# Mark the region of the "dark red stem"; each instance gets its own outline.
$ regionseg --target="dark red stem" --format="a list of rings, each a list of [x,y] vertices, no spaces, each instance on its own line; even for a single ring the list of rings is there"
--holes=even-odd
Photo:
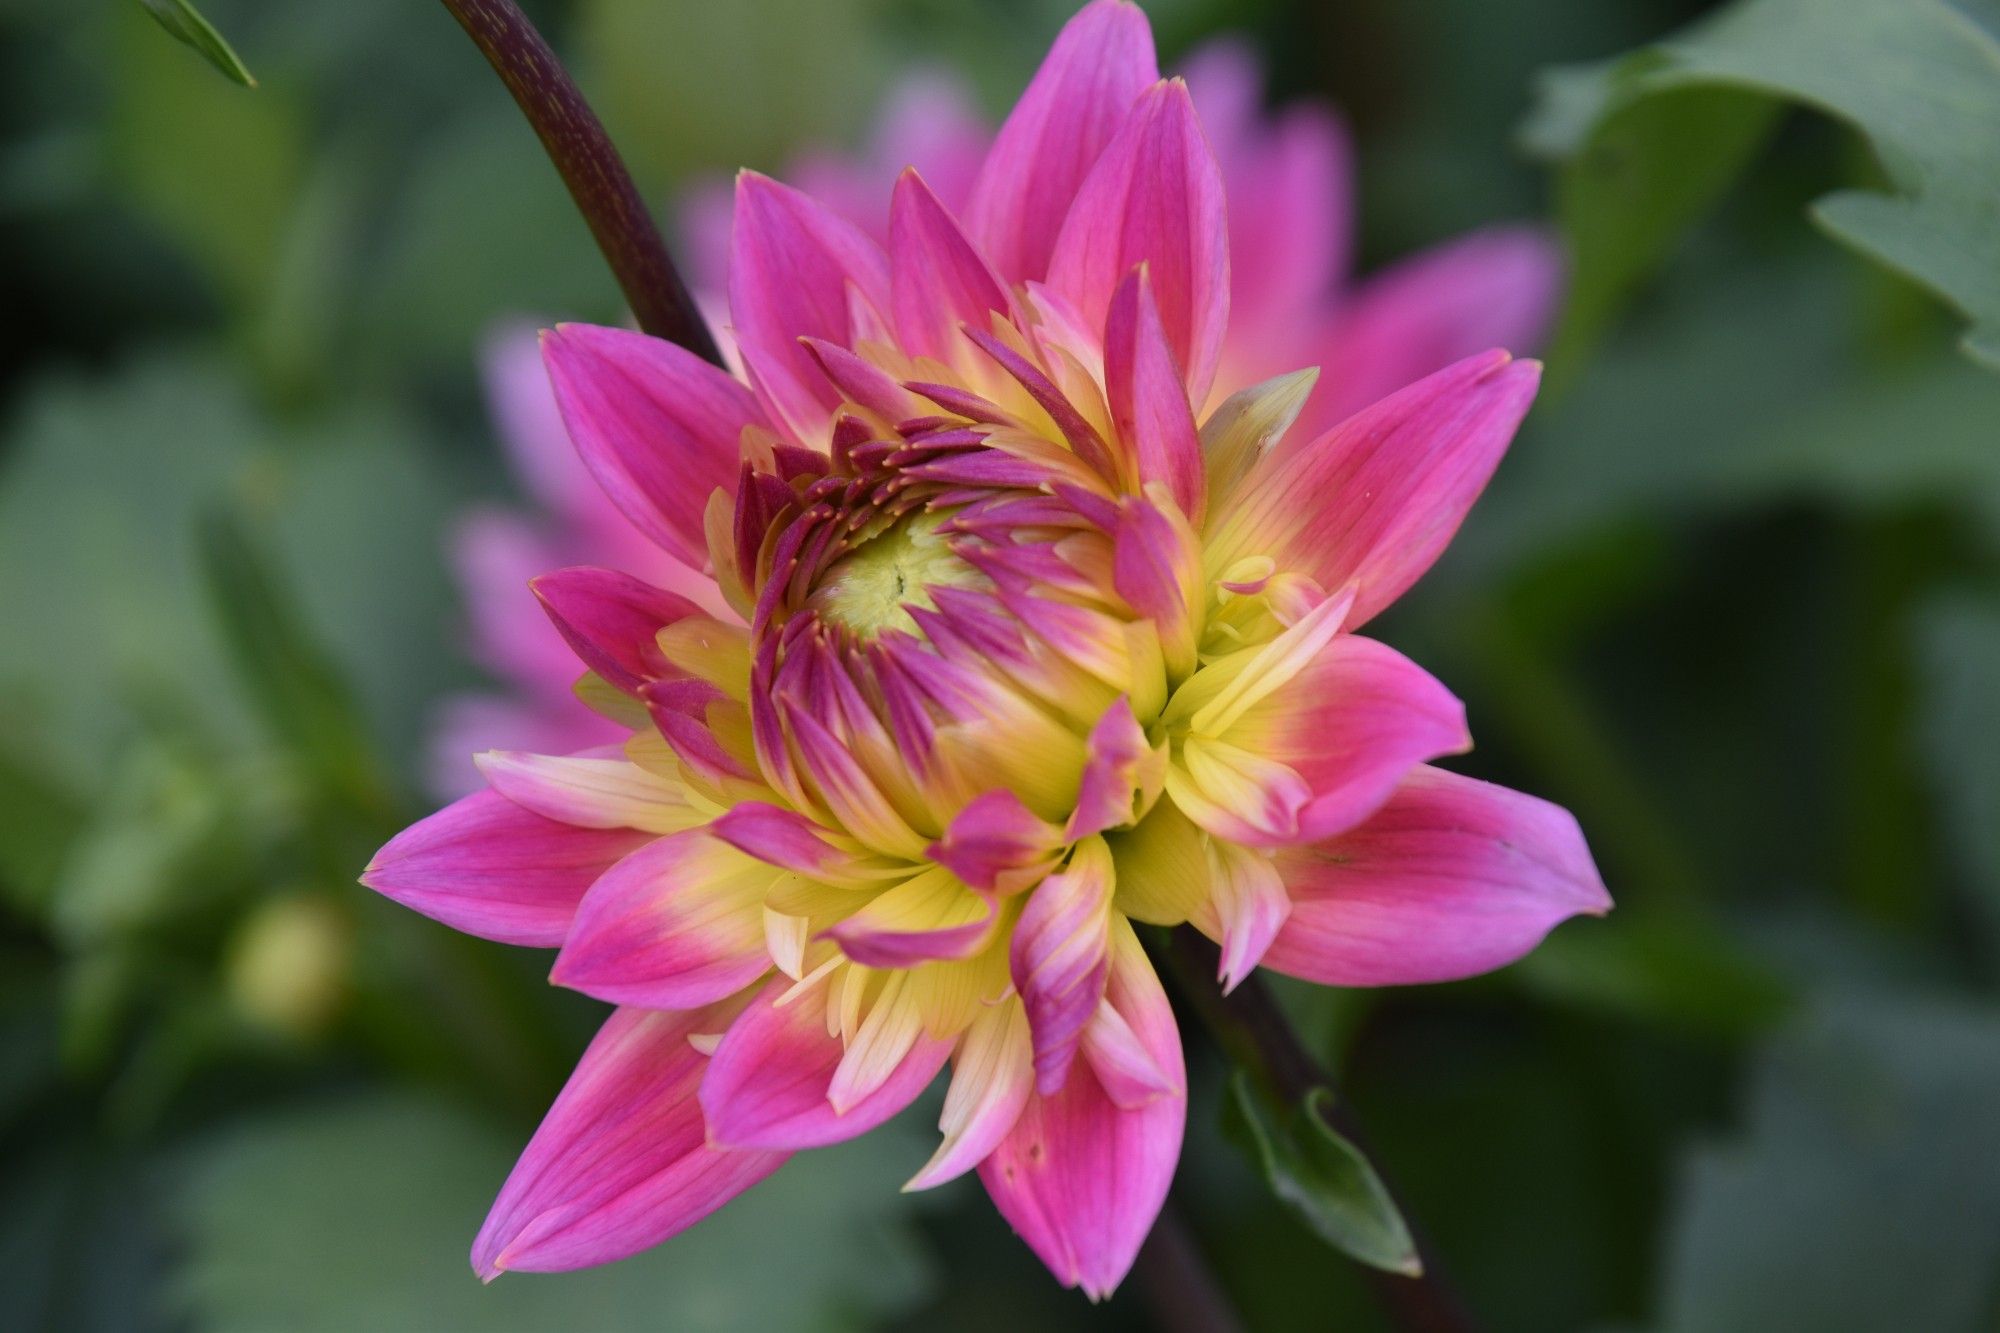
[[[488,60],[532,126],[584,218],[643,331],[675,343],[720,366],[720,351],[671,259],[668,250],[629,173],[600,122],[544,38],[512,0],[442,0]]]

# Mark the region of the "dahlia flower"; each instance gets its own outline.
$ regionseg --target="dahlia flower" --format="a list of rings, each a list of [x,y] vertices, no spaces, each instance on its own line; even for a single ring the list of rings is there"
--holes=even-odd
[[[1538,229],[1520,226],[1489,227],[1414,256],[1350,287],[1351,153],[1340,119],[1321,105],[1298,105],[1265,117],[1260,69],[1248,49],[1227,40],[1210,43],[1185,62],[1184,75],[1231,198],[1259,203],[1230,210],[1231,310],[1213,394],[1217,399],[1303,365],[1322,368],[1293,429],[1309,437],[1424,375],[1486,348],[1534,346],[1552,314],[1560,269],[1554,247]],[[453,552],[472,621],[472,649],[508,692],[467,694],[445,708],[432,748],[437,791],[454,797],[480,785],[469,755],[492,746],[563,752],[616,739],[614,730],[571,697],[575,658],[520,588],[531,576],[562,564],[585,563],[617,567],[698,600],[712,581],[646,542],[605,497],[578,460],[551,394],[532,325],[498,330],[484,353],[489,402],[514,470],[544,514],[539,522],[495,507],[472,514],[460,527]],[[912,164],[945,207],[962,216],[993,136],[957,82],[927,70],[906,79],[887,99],[869,143],[857,155],[806,152],[786,172],[789,181],[884,245],[888,243],[890,184]],[[728,347],[725,290],[734,191],[719,183],[694,190],[681,210],[697,292]]]
[[[1297,371],[1218,397],[1232,289],[1224,178],[1183,83],[1159,79],[1145,18],[1125,0],[1094,0],[1063,31],[954,210],[912,169],[891,190],[885,244],[809,195],[749,172],[736,183],[726,289],[739,376],[637,332],[567,324],[543,336],[543,355],[566,432],[609,501],[665,556],[712,581],[706,602],[613,568],[569,567],[536,578],[534,592],[584,669],[576,693],[618,728],[618,740],[564,756],[493,750],[478,759],[488,786],[403,832],[377,855],[364,880],[393,899],[476,936],[558,950],[551,980],[617,1005],[505,1184],[472,1250],[477,1272],[571,1269],[632,1254],[693,1223],[803,1150],[860,1135],[906,1107],[949,1066],[939,1145],[909,1189],[976,1172],[1004,1217],[1063,1283],[1102,1297],[1124,1276],[1166,1196],[1181,1144],[1187,1089],[1177,1025],[1133,924],[1189,925],[1218,941],[1225,987],[1261,965],[1326,984],[1369,985],[1463,978],[1518,958],[1563,918],[1609,906],[1574,820],[1547,802],[1429,766],[1470,744],[1460,703],[1416,663],[1358,631],[1432,564],[1491,473],[1535,393],[1538,367],[1497,350],[1458,361],[1316,434],[1294,428],[1314,377]]]

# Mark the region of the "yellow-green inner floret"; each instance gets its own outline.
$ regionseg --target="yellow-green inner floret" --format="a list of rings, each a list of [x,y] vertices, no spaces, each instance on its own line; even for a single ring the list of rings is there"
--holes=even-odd
[[[948,539],[938,530],[949,514],[940,512],[920,512],[904,519],[875,536],[828,568],[807,601],[822,617],[869,637],[891,628],[915,633],[916,625],[906,607],[935,608],[929,590],[936,586],[978,587],[988,582],[980,573],[955,554]]]

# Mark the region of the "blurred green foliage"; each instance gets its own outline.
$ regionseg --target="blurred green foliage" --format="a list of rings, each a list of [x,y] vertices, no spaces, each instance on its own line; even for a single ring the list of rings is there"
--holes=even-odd
[[[1576,809],[1621,906],[1494,978],[1404,992],[1281,991],[1470,1302],[1496,1330],[1988,1330],[2000,1323],[2000,1002],[2000,379],[1957,354],[1958,306],[1988,344],[1996,315],[1995,8],[1990,0],[1519,0],[1167,0],[1148,6],[1170,56],[1229,26],[1257,42],[1282,93],[1340,101],[1361,149],[1363,257],[1374,264],[1479,222],[1553,213],[1571,241],[1575,281],[1545,400],[1452,553],[1383,630],[1465,694],[1481,747],[1468,766]],[[461,505],[509,493],[472,373],[476,340],[501,315],[617,319],[614,289],[531,136],[441,8],[376,0],[312,7],[203,2],[263,82],[247,92],[165,37],[139,5],[0,4],[0,214],[8,320],[0,349],[0,1260],[8,1328],[1142,1328],[1154,1318],[1138,1283],[1101,1308],[1056,1289],[967,1181],[914,1200],[895,1188],[923,1158],[928,1104],[884,1136],[800,1163],[663,1251],[593,1275],[476,1284],[463,1253],[508,1164],[600,1017],[596,1006],[544,984],[545,959],[456,937],[358,890],[352,877],[383,838],[425,807],[422,735],[441,694],[472,681],[443,547]],[[553,0],[529,6],[575,63],[652,196],[857,132],[893,71],[914,61],[957,67],[996,113],[1032,69],[1067,0],[772,0],[723,6]],[[1178,1204],[1251,1329],[1382,1328],[1361,1282],[1219,1137],[1228,1073],[1189,1028],[1195,1103]],[[1554,169],[1513,151],[1518,126]]]
[[[197,52],[227,78],[245,87],[254,87],[256,82],[231,45],[189,0],[138,0],[164,30]]]
[[[1964,343],[1967,354],[2000,372],[2000,229],[1994,225],[2000,173],[1990,146],[2000,138],[2000,40],[1946,0],[1738,0],[1654,47],[1595,68],[1558,70],[1545,79],[1545,98],[1526,136],[1531,148],[1562,164],[1560,215],[1577,254],[1576,284],[1556,353],[1573,357],[1583,350],[1626,289],[1648,272],[1679,233],[1741,168],[1772,118],[1772,97],[1794,101],[1838,117],[1863,133],[1891,191],[1844,190],[1815,202],[1813,215],[1832,235],[1935,290],[1973,321]]]

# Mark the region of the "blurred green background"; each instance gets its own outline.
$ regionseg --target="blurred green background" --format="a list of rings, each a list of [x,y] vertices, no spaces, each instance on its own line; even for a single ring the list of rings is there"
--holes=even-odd
[[[530,133],[442,7],[405,0],[202,4],[261,82],[234,87],[127,1],[0,0],[0,1194],[0,1327],[56,1330],[1139,1329],[1156,1321],[1137,1280],[1102,1308],[1056,1288],[967,1180],[916,1198],[895,1189],[924,1155],[934,1100],[858,1144],[811,1155],[665,1249],[592,1274],[476,1283],[463,1257],[486,1206],[602,1010],[544,983],[545,957],[457,937],[353,884],[373,847],[427,807],[421,740],[442,692],[476,683],[442,548],[462,505],[509,494],[476,379],[475,345],[505,315],[617,320],[617,295]],[[1278,95],[1328,97],[1348,112],[1360,145],[1362,257],[1373,265],[1480,223],[1561,213],[1579,247],[1574,302],[1550,357],[1550,390],[1451,555],[1382,629],[1465,695],[1480,746],[1468,767],[1554,798],[1579,813],[1620,907],[1490,979],[1389,993],[1284,990],[1471,1303],[1494,1330],[1944,1332],[2000,1327],[2000,378],[1958,350],[1962,319],[1807,217],[1828,191],[1911,181],[2000,235],[1997,181],[1961,178],[2000,99],[1957,101],[1958,123],[1905,115],[1867,67],[1812,69],[1856,88],[1863,130],[1734,91],[1667,90],[1592,137],[1590,77],[1541,72],[1642,47],[1711,7],[1689,0],[1153,0],[1164,57],[1236,28],[1264,51]],[[997,116],[1070,8],[1059,0],[581,0],[528,6],[572,62],[664,217],[687,181],[857,135],[895,71],[917,60],[958,68]],[[1220,1061],[1191,1035],[1196,1097],[1175,1199],[1250,1329],[1383,1328],[1355,1269],[1283,1212],[1217,1129]],[[1984,51],[2000,9],[1964,0],[1962,38]],[[1996,273],[1946,274],[1991,314]],[[1790,5],[1836,27],[1862,0]]]

